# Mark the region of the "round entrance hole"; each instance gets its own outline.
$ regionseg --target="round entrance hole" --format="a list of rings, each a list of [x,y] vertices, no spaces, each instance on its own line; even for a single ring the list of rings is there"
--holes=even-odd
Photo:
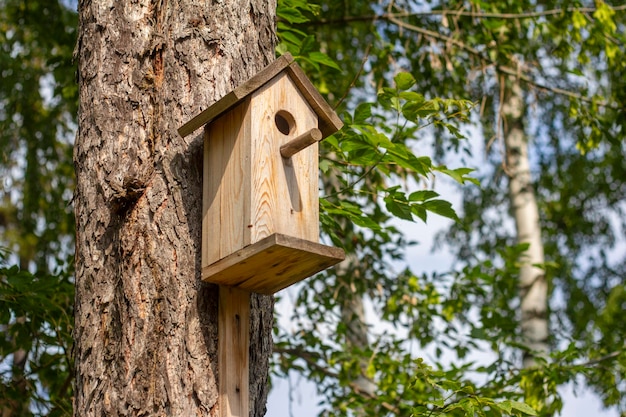
[[[295,127],[295,121],[292,115],[288,112],[284,110],[281,110],[276,113],[275,118],[275,123],[278,130],[284,135],[288,135],[292,132]]]

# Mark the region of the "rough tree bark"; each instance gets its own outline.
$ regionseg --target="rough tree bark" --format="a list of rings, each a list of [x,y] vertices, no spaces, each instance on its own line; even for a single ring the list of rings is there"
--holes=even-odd
[[[228,1],[178,0],[79,1],[80,24],[78,45],[80,98],[79,127],[74,156],[77,178],[75,202],[77,223],[75,341],[76,367],[75,416],[106,415],[196,416],[217,414],[217,304],[217,288],[200,282],[202,133],[182,139],[175,129],[273,61],[275,37],[275,1],[260,0],[232,0]],[[251,416],[263,416],[267,393],[268,358],[271,352],[272,297],[252,297],[250,382]]]
[[[537,356],[545,356],[548,352],[548,288],[544,271],[535,265],[544,263],[544,250],[541,235],[538,209],[531,177],[528,140],[524,133],[523,119],[525,107],[522,90],[517,79],[511,77],[507,80],[502,108],[504,142],[506,150],[506,166],[509,177],[509,195],[517,232],[518,243],[526,243],[530,245],[523,258],[520,269],[521,326],[523,341],[529,349],[523,353],[523,367],[535,366]]]

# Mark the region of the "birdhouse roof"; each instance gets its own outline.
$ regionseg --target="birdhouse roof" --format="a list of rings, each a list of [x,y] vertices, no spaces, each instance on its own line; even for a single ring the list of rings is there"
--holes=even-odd
[[[243,84],[239,86],[208,108],[197,115],[178,129],[179,134],[184,137],[218,117],[236,105],[270,81],[284,72],[290,77],[310,106],[318,116],[318,127],[321,131],[324,138],[331,135],[342,127],[343,123],[306,76],[303,71],[290,54],[286,53]]]

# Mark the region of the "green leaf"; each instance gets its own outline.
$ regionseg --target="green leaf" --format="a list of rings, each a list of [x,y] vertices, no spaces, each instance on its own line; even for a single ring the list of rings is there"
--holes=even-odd
[[[424,208],[419,205],[413,205],[412,207],[411,205],[412,211],[416,216],[418,216],[425,224],[427,221],[427,212]]]
[[[368,146],[353,149],[353,151],[349,152],[348,158],[352,164],[357,165],[366,166],[368,167],[376,164],[380,159],[380,155],[376,149]]]
[[[418,157],[408,152],[405,147],[397,146],[389,149],[384,159],[385,162],[394,163],[419,175],[424,176],[431,172],[431,159],[428,157]]]
[[[450,202],[443,200],[430,200],[423,203],[422,206],[425,209],[439,215],[458,221],[458,217],[452,206]]]
[[[499,408],[508,414],[511,414],[512,410],[511,400],[506,400],[498,403],[495,403],[495,406]]]
[[[389,195],[384,198],[386,204],[386,208],[395,216],[402,219],[411,221],[413,220],[411,207],[405,202],[398,200],[394,199],[394,195]]]
[[[486,28],[492,31],[498,31],[498,29],[505,27],[507,23],[505,20],[497,19],[485,19],[480,23]]]
[[[353,215],[348,217],[358,226],[366,228],[372,230],[380,230],[381,226],[373,220],[370,218],[366,216],[357,216]]]
[[[598,6],[596,10],[593,14],[593,17],[599,21],[604,27],[609,34],[615,33],[617,27],[613,18],[615,12],[612,8],[602,1],[598,1]]]
[[[587,24],[587,20],[584,15],[577,10],[574,10],[572,14],[572,23],[574,28],[578,30],[585,27]]]
[[[362,103],[357,106],[354,112],[354,124],[363,124],[371,117],[372,113],[372,103]]]
[[[331,166],[332,166],[332,162],[330,160],[326,159],[321,159],[319,162],[319,168],[323,173],[327,173]]]
[[[423,201],[438,197],[440,195],[439,194],[431,190],[419,190],[421,191],[417,191],[410,194],[408,200],[411,201]]]
[[[537,415],[537,413],[533,408],[526,404],[521,402],[514,401],[510,401],[510,404],[512,408],[517,410],[528,415],[535,416]]]
[[[300,45],[300,49],[299,54],[304,58],[308,58],[308,56],[312,50],[316,47],[316,43],[315,39],[313,35],[307,35],[309,36],[305,37]],[[316,61],[311,61],[314,62]]]
[[[405,103],[402,107],[402,115],[409,120],[416,122],[418,118],[427,118],[431,116],[435,115],[439,113],[439,106],[437,102],[432,100],[427,101],[413,101]]]
[[[282,40],[298,46],[298,50],[301,43],[303,38],[294,33],[290,31],[283,31],[279,33]]]
[[[394,78],[394,81],[397,89],[402,91],[407,90],[413,86],[416,82],[413,76],[409,73],[405,72],[400,72],[402,73],[398,73]]]
[[[440,167],[434,168],[437,170],[449,176],[459,183],[463,184],[468,181],[476,185],[480,185],[479,181],[475,178],[466,175],[476,170],[470,168],[466,168],[448,169],[444,166],[445,167]]]
[[[296,24],[308,22],[310,20],[302,14],[297,8],[289,7],[278,7],[276,11],[278,17],[292,24]]]
[[[465,413],[466,417],[474,417],[475,408],[473,402],[468,399],[464,399],[459,402],[459,404],[464,411]]]
[[[370,379],[374,379],[376,373],[376,369],[373,361],[370,361],[368,364],[366,371],[366,376]]]
[[[403,99],[408,101],[421,103],[425,101],[425,99],[423,95],[419,93],[411,91],[404,91],[399,94],[399,97]]]
[[[308,58],[312,61],[328,67],[330,67],[339,71],[341,71],[341,69],[338,64],[327,55],[323,53],[319,52],[312,52],[308,54]]]
[[[461,387],[461,386],[458,381],[444,380],[439,382],[439,386],[442,388],[446,390],[453,391],[458,391]]]

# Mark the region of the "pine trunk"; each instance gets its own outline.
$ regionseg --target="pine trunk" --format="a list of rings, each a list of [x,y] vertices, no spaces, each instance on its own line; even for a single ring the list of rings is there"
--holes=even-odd
[[[548,289],[544,270],[536,266],[545,263],[538,209],[531,176],[528,141],[524,133],[523,119],[525,106],[522,92],[518,80],[511,78],[508,82],[502,108],[504,137],[506,150],[506,165],[509,176],[509,186],[510,200],[517,231],[518,243],[525,243],[529,246],[522,259],[520,270],[521,323],[522,338],[528,349],[523,356],[523,367],[530,367],[536,364],[535,358],[548,353],[548,318],[547,311]]]
[[[274,60],[275,2],[258,0],[204,1],[197,0],[83,1],[79,4],[80,25],[78,46],[80,98],[79,127],[75,150],[77,185],[75,202],[77,222],[75,332],[76,382],[74,412],[76,416],[129,415],[173,416],[217,416],[217,288],[200,282],[202,183],[202,131],[183,140],[175,129]],[[271,350],[273,297],[251,297],[250,415],[263,416],[267,393],[268,360]]]

